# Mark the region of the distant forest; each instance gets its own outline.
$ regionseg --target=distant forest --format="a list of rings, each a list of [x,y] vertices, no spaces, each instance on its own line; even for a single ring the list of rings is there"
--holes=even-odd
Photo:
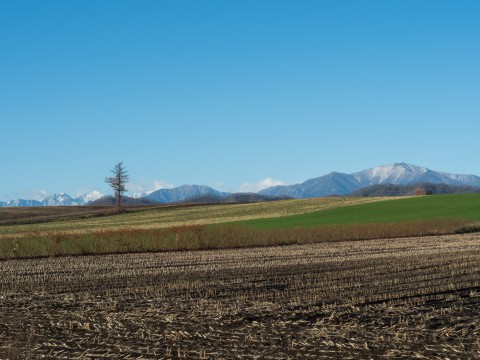
[[[191,198],[186,200],[172,203],[170,204],[184,204],[207,203],[223,203],[227,204],[236,203],[250,203],[272,201],[291,199],[291,197],[285,196],[270,196],[253,193],[235,193],[227,196],[222,196],[208,195]],[[122,196],[122,204],[125,206],[133,206],[156,205],[162,204],[163,203],[146,198],[134,198],[126,196]],[[105,196],[90,203],[91,206],[108,206],[116,204],[116,199],[112,196]]]
[[[177,203],[183,204],[186,203],[224,203],[228,204],[235,203],[251,203],[273,201],[292,199],[291,197],[285,196],[273,196],[263,195],[255,193],[234,193],[227,196],[219,196],[207,195],[188,199]]]
[[[429,195],[440,194],[451,194],[474,193],[480,193],[480,187],[464,186],[459,186],[442,184],[422,183],[417,184],[403,185],[383,184],[375,185],[359,189],[346,196],[359,197],[372,197],[395,196]]]

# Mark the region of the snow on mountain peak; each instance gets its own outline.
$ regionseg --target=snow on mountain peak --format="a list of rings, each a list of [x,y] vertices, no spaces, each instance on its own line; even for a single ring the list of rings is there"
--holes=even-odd
[[[86,193],[78,197],[77,199],[82,199],[84,203],[88,203],[89,202],[94,201],[104,196],[103,194],[97,191],[93,191],[89,193]]]
[[[44,206],[78,206],[85,205],[102,197],[104,195],[97,191],[92,191],[92,192],[84,194],[78,197],[73,198],[69,195],[65,193],[58,193],[50,196],[41,201]]]
[[[387,183],[402,184],[411,182],[415,178],[421,176],[429,171],[427,168],[405,163],[395,163],[376,167],[351,174],[358,182],[364,185],[371,185]]]
[[[42,205],[45,206],[64,206],[79,205],[70,196],[64,193],[58,193],[50,196],[41,201]]]

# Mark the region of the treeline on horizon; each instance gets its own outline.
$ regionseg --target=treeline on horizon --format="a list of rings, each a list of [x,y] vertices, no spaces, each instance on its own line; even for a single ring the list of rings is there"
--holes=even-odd
[[[290,196],[271,196],[254,193],[234,193],[227,196],[203,195],[172,203],[170,204],[187,204],[210,203],[221,203],[225,204],[244,203],[249,203],[273,201],[292,199]],[[134,198],[126,196],[122,196],[122,204],[125,206],[150,205],[159,205],[164,203],[146,198]],[[116,204],[115,197],[107,195],[87,205],[90,206],[107,206]]]
[[[402,185],[384,184],[374,185],[357,190],[346,196],[359,197],[374,197],[403,196],[426,195],[460,194],[475,193],[480,193],[480,188],[471,186],[459,186],[444,184],[422,183],[416,183],[418,184]]]

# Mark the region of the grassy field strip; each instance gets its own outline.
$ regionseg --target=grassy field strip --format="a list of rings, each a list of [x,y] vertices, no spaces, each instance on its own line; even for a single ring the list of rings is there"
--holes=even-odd
[[[357,204],[352,204],[351,206],[339,207],[281,217],[246,220],[240,223],[260,229],[304,227],[312,227],[336,224],[356,224],[406,222],[411,221],[454,220],[474,223],[480,221],[480,194],[460,194],[455,195],[420,196],[400,199],[394,201]]]
[[[0,237],[31,237],[34,232],[38,237],[52,233],[84,233],[102,230],[137,229],[149,229],[164,228],[176,226],[211,224],[263,218],[274,218],[302,214],[339,207],[383,201],[391,201],[398,198],[324,198],[293,200],[248,204],[220,205],[179,206],[166,207],[140,211],[133,211],[118,215],[76,220],[69,220],[35,224],[31,224],[8,226],[0,226]]]
[[[220,359],[257,358],[272,359],[477,359],[480,351],[480,234],[460,235],[331,243],[228,250],[47,258],[0,261],[0,354],[7,359],[65,358]]]

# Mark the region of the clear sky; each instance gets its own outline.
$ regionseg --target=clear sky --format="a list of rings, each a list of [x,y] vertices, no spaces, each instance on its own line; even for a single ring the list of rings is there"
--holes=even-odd
[[[110,192],[104,179],[116,162],[123,161],[132,177],[131,191],[149,190],[155,187],[200,184],[228,191],[259,189],[259,184],[296,183],[334,171],[350,173],[383,164],[405,162],[441,171],[480,175],[479,145],[480,114],[480,0],[305,1],[297,0],[108,1],[107,0],[0,1],[0,200],[37,197],[62,191],[73,195],[92,190]]]

